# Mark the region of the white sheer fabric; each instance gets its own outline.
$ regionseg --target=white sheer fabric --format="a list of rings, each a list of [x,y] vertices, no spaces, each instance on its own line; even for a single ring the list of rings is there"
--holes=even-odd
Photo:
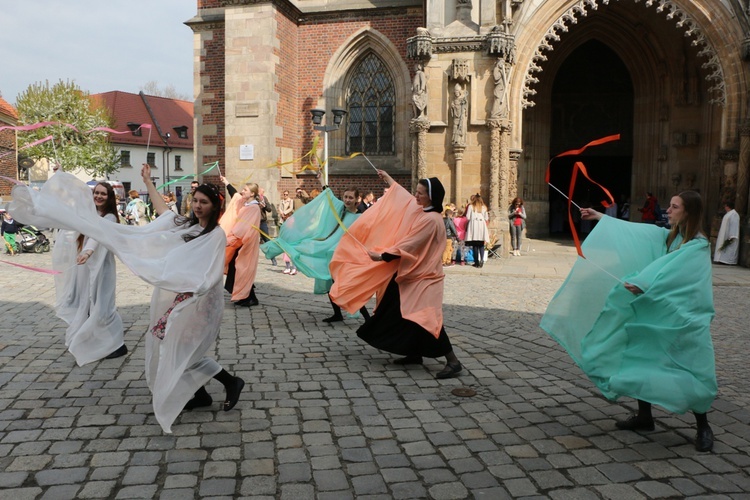
[[[52,254],[53,268],[63,272],[55,276],[56,292],[56,314],[69,325],[66,331],[65,344],[80,366],[102,359],[123,345],[123,325],[115,304],[116,274],[114,255],[104,247],[100,247],[93,239],[86,238],[81,251],[92,250],[92,254],[84,265],[76,265],[78,232],[69,231],[59,231]],[[115,217],[109,213],[103,219],[116,222]]]
[[[176,215],[169,210],[147,226],[130,226],[111,224],[97,215],[93,202],[90,188],[70,174],[57,172],[38,192],[24,186],[15,186],[10,210],[21,222],[46,227],[56,227],[90,235],[115,254],[134,273],[155,287],[151,302],[150,323],[146,341],[146,379],[153,396],[154,409],[157,420],[165,432],[171,432],[171,425],[195,392],[221,370],[220,364],[204,356],[218,335],[224,306],[222,284],[226,236],[219,226],[208,234],[186,242],[182,238],[185,234],[201,232],[200,226],[189,227],[175,224]],[[178,304],[168,317],[163,341],[152,336],[151,329],[171,305],[177,293],[193,293],[192,297]]]

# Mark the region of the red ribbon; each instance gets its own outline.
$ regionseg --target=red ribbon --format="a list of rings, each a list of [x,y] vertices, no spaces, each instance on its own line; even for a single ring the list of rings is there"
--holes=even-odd
[[[568,191],[568,198],[567,203],[569,224],[571,229],[574,242],[578,255],[585,259],[581,246],[580,239],[574,225],[571,209],[573,194],[579,170],[585,178],[600,188],[606,194],[610,201],[603,200],[601,203],[605,208],[610,206],[614,203],[614,199],[609,190],[592,179],[589,175],[585,166],[582,162],[578,161],[574,164]],[[579,155],[588,148],[621,139],[619,134],[608,136],[592,141],[581,148],[576,150],[570,150],[553,157],[548,164],[545,175],[545,183],[550,184],[550,178],[551,162],[560,157]]]

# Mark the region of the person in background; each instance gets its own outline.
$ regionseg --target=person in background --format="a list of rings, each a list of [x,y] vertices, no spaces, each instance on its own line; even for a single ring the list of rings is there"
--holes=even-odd
[[[714,255],[714,262],[731,265],[736,265],[738,261],[739,248],[740,224],[740,219],[739,215],[736,211],[734,202],[727,200],[724,204],[725,215],[723,216],[716,242],[716,249]]]
[[[195,180],[191,182],[191,188],[190,193],[183,197],[181,206],[180,213],[181,214],[187,217],[192,217],[191,206],[194,194],[197,188],[201,184]]]
[[[295,211],[310,201],[310,197],[306,191],[301,188],[297,188],[295,194],[295,198],[293,201],[293,207]]]
[[[656,213],[657,211],[658,203],[657,198],[653,196],[652,192],[647,192],[647,196],[643,206],[639,210],[642,214],[642,222],[654,224],[660,219],[661,215]]]
[[[163,195],[163,199],[167,205],[170,210],[176,214],[178,214],[178,210],[175,195],[171,192],[169,192]]]
[[[464,257],[465,253],[465,246],[464,242],[466,237],[466,229],[468,222],[465,216],[463,208],[458,210],[457,216],[453,218],[453,221],[457,237],[453,260],[455,263],[463,266],[466,262]]]
[[[17,249],[16,242],[16,235],[19,229],[19,224],[16,222],[8,211],[4,211],[2,215],[2,222],[0,226],[0,234],[4,239],[7,253],[14,255]]]
[[[289,196],[289,190],[284,190],[281,200],[278,205],[278,214],[280,218],[282,224],[293,214],[294,210],[294,205],[293,201]]]
[[[508,213],[510,224],[512,255],[517,256],[521,256],[521,250],[522,236],[526,221],[526,213],[523,205],[523,201],[520,197],[516,197],[512,202],[509,208]]]
[[[257,199],[261,214],[260,224],[259,226],[261,231],[260,236],[260,244],[269,241],[268,234],[269,234],[268,219],[268,213],[271,213],[273,218],[273,206],[264,194],[264,188],[260,187],[258,188]],[[274,266],[278,265],[276,259],[272,258],[270,263]]]
[[[481,194],[477,193],[472,196],[472,202],[468,207],[466,213],[466,217],[468,221],[467,227],[466,242],[473,250],[474,262],[473,267],[482,268],[485,260],[485,246],[489,241],[489,231],[487,226],[488,216],[488,210],[482,199]]]
[[[146,203],[141,200],[138,191],[134,190],[129,191],[130,201],[125,210],[126,219],[129,225],[145,226],[149,222]]]
[[[358,204],[357,209],[359,213],[363,213],[372,205],[375,198],[374,193],[370,191],[362,197],[362,201]]]
[[[457,231],[453,219],[453,212],[449,207],[444,211],[443,220],[446,231],[446,247],[442,259],[444,266],[451,266],[455,264],[452,261],[453,251],[454,245],[457,239]]]

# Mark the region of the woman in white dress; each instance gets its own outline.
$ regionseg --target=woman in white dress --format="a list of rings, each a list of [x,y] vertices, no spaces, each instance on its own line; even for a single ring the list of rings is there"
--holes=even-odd
[[[56,314],[68,324],[66,332],[65,343],[79,366],[103,359],[110,359],[124,356],[128,352],[123,340],[123,324],[115,306],[116,268],[113,254],[95,240],[73,231],[60,231],[52,255],[54,268],[63,272],[55,277],[56,291]],[[93,198],[97,213],[105,220],[115,223],[119,222],[115,194],[111,185],[101,182],[94,187]]]

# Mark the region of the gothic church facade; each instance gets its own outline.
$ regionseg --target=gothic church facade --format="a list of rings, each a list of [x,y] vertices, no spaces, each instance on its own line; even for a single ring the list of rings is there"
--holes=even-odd
[[[196,164],[218,162],[231,181],[250,179],[265,186],[272,199],[283,189],[321,187],[306,153],[327,141],[329,184],[335,189],[351,185],[366,189],[382,189],[369,162],[388,171],[408,187],[420,177],[437,175],[444,181],[449,199],[460,205],[479,192],[491,210],[493,227],[500,235],[507,226],[506,208],[516,195],[525,199],[529,235],[540,237],[560,229],[554,221],[566,210],[564,200],[549,183],[567,194],[574,159],[552,157],[602,137],[619,134],[621,139],[586,151],[582,159],[591,177],[608,188],[618,200],[631,199],[631,220],[640,220],[636,209],[651,191],[665,208],[671,195],[687,188],[701,191],[708,207],[706,225],[716,224],[723,200],[733,199],[743,219],[747,214],[750,165],[750,125],[748,113],[748,60],[750,56],[748,4],[742,0],[197,0],[197,15],[186,23],[194,30]],[[327,110],[324,124],[333,124],[333,108],[346,110],[341,126],[324,134],[313,129],[311,109]],[[605,196],[595,185],[580,181],[573,189],[574,201],[597,205]]]

